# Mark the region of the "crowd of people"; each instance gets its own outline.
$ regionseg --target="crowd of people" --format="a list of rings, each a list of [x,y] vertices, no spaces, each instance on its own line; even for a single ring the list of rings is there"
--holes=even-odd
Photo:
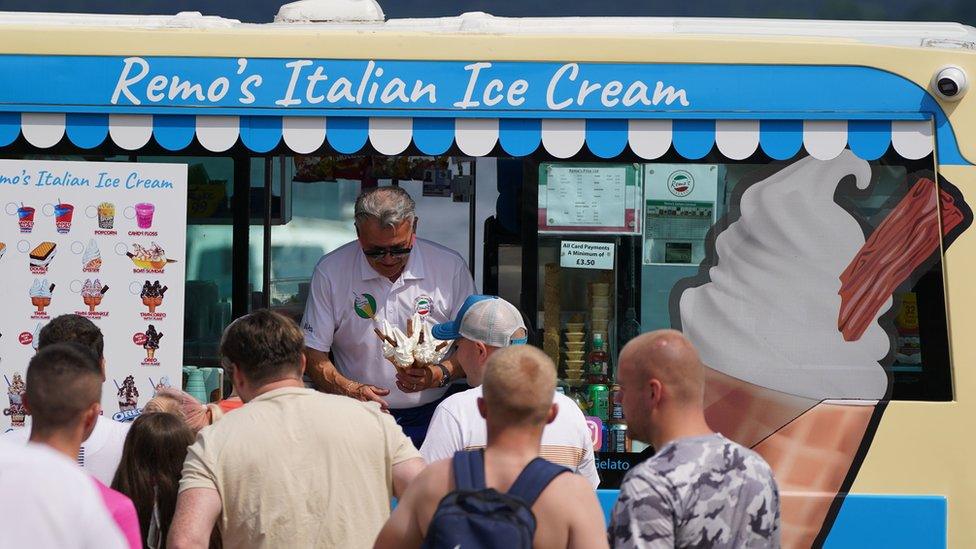
[[[361,254],[342,250],[342,263],[325,258],[316,269],[310,301],[301,325],[275,312],[260,309],[233,321],[225,330],[218,349],[235,397],[217,404],[202,404],[178,389],[160,389],[132,423],[119,423],[101,416],[100,401],[106,361],[103,337],[95,323],[76,315],[57,316],[40,331],[38,351],[28,365],[25,404],[33,417],[31,426],[0,438],[0,546],[115,548],[326,547],[775,547],[779,545],[779,494],[769,466],[755,453],[713,432],[703,419],[704,368],[690,342],[677,331],[655,331],[634,338],[621,352],[618,365],[619,395],[633,438],[652,444],[657,454],[627,472],[607,529],[595,489],[599,483],[589,431],[577,405],[556,391],[556,367],[547,355],[527,343],[527,328],[518,309],[499,297],[475,295],[469,281],[458,282],[454,256],[415,237],[416,221],[409,196],[395,190],[364,193],[355,207]],[[384,357],[382,341],[369,329],[377,319],[401,317],[420,308],[437,323],[430,332],[437,340],[454,341],[454,352],[440,364],[417,364],[396,371],[394,389],[381,384],[395,376],[389,365],[355,357]],[[438,277],[454,276],[446,286]]]

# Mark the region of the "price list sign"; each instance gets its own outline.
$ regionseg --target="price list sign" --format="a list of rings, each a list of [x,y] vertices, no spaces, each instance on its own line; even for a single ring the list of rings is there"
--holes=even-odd
[[[538,212],[539,232],[568,234],[575,233],[640,234],[642,217],[640,213],[643,194],[640,179],[640,172],[635,165],[620,164],[550,163],[541,165],[539,177],[539,208]]]

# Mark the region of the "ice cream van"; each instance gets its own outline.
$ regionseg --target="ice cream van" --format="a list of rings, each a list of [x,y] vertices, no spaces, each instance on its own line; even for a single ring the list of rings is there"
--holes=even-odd
[[[378,185],[404,185],[418,201],[420,235],[451,247],[467,260],[480,291],[504,296],[525,311],[533,342],[554,359],[563,391],[620,438],[627,418],[603,418],[607,408],[588,403],[587,358],[595,339],[608,342],[610,379],[622,344],[643,331],[678,327],[695,343],[708,369],[706,416],[713,428],[762,454],[774,470],[782,496],[782,540],[785,547],[830,546],[967,547],[976,545],[976,483],[970,462],[976,447],[965,429],[976,415],[976,325],[976,251],[972,207],[976,191],[976,30],[961,24],[658,18],[505,18],[479,13],[432,19],[387,20],[374,0],[310,0],[282,6],[271,24],[251,24],[193,13],[158,16],[1,13],[0,25],[0,150],[6,160],[169,163],[188,166],[186,242],[159,242],[185,280],[183,364],[216,366],[216,342],[225,323],[257,306],[282,307],[299,317],[318,255],[354,238],[350,209],[360,189]],[[638,442],[603,446],[595,427],[603,504],[609,512],[623,474],[654,451]],[[20,173],[0,173],[4,229],[17,234],[28,221],[54,226],[21,200]],[[23,421],[19,387],[11,380],[4,422]],[[115,261],[112,235],[93,233],[103,262]],[[29,336],[39,322],[14,316],[2,328]],[[109,211],[96,201],[74,204],[76,232],[80,211]],[[28,301],[28,289],[7,284],[3,298]],[[108,334],[108,347],[132,345],[130,334]],[[133,384],[141,385],[151,362],[133,365]],[[0,366],[8,380],[25,367],[4,359]],[[27,340],[3,336],[0,355]],[[115,292],[141,280],[102,281]],[[20,260],[17,252],[0,257],[0,270]],[[57,293],[47,311],[63,313]]]

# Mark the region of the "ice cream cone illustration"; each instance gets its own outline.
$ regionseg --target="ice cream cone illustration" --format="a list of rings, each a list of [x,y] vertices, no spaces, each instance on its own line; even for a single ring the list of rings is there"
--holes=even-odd
[[[24,427],[27,412],[23,402],[23,397],[26,392],[26,386],[20,373],[17,372],[13,374],[13,380],[11,381],[4,376],[8,386],[8,391],[9,407],[4,410],[4,415],[10,416],[12,427]]]
[[[143,304],[148,307],[149,313],[155,313],[157,308],[162,304],[164,294],[168,288],[167,286],[161,286],[159,280],[151,283],[147,280],[143,286],[140,294]]]
[[[89,312],[95,312],[97,306],[101,304],[104,294],[109,290],[108,286],[103,286],[99,279],[92,280],[86,279],[81,292],[83,301],[89,308]]]
[[[50,306],[53,292],[56,284],[48,284],[48,280],[46,279],[35,279],[29,292],[32,306],[37,307],[36,312],[39,314],[44,313],[46,307]]]
[[[892,293],[939,251],[940,235],[971,221],[971,213],[928,179],[920,178],[867,238],[856,216],[834,201],[841,181],[853,175],[857,189],[866,190],[872,179],[871,165],[846,151],[831,162],[805,158],[746,188],[738,199],[738,215],[710,242],[709,268],[675,286],[671,302],[681,328],[698,349],[706,366],[706,418],[713,429],[759,452],[773,468],[782,496],[783,547],[813,546],[856,476],[859,462],[854,458],[870,444],[870,424],[879,420],[889,394],[889,362],[896,329],[878,321],[892,307]],[[943,211],[941,228],[937,209],[941,199]]]
[[[82,257],[82,267],[84,272],[98,272],[102,264],[102,259],[99,248],[94,239],[90,239],[84,250]]]
[[[157,332],[154,325],[150,324],[145,333],[145,341],[143,346],[146,351],[148,360],[154,360],[156,351],[159,347],[160,340],[163,336],[163,332]]]

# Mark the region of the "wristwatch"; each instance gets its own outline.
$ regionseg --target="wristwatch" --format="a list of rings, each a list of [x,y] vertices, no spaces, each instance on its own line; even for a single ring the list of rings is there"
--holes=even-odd
[[[442,378],[439,383],[438,388],[442,388],[446,386],[446,385],[450,383],[451,379],[450,372],[443,364],[439,363],[434,365],[440,369],[442,373]]]

